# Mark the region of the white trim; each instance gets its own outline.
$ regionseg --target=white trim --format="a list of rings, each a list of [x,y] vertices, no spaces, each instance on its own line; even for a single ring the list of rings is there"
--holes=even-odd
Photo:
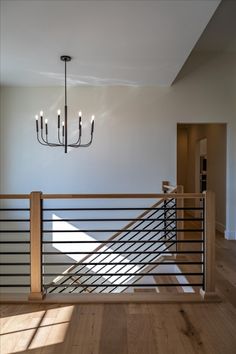
[[[225,230],[224,234],[226,239],[229,240],[236,240],[236,231],[233,231]]]
[[[216,230],[224,234],[226,229],[225,225],[221,223],[216,221]]]

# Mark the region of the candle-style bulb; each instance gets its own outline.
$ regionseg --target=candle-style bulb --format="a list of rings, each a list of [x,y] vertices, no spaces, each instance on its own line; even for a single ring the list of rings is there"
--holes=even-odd
[[[43,117],[43,111],[41,109],[40,113],[40,117]]]
[[[45,123],[47,126],[48,122],[48,119],[45,119]]]
[[[63,120],[62,124],[63,128],[65,124]]]
[[[91,118],[91,123],[93,123],[95,118],[95,116],[93,114]]]
[[[57,112],[58,116],[60,116],[61,112],[59,108]]]
[[[79,118],[83,117],[82,116],[82,112],[80,110],[79,112],[78,115],[79,113]]]
[[[35,115],[35,118],[38,122],[38,117],[39,119],[38,115]]]

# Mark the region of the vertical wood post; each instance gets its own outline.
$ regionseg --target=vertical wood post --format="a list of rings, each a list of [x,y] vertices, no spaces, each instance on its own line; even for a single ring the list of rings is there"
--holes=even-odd
[[[205,229],[204,236],[204,288],[201,292],[204,298],[211,298],[216,296],[215,291],[215,194],[211,191],[204,192],[205,196],[204,228]]]
[[[40,300],[43,298],[42,281],[42,229],[41,231],[42,223],[42,213],[41,202],[42,204],[41,197],[42,192],[32,192],[30,195],[30,287],[31,287],[29,296],[29,300]]]
[[[167,201],[168,200],[164,199],[164,226],[165,238],[166,240],[167,230],[167,211],[166,209]],[[162,191],[163,193],[167,193],[168,189],[164,186],[169,186],[170,182],[168,181],[162,181]]]
[[[184,206],[184,198],[176,198],[176,207],[179,208],[183,208]],[[184,219],[184,210],[182,209],[176,211],[176,215],[177,219]],[[184,232],[182,231],[177,231],[177,241],[185,240],[184,239]],[[183,230],[184,228],[184,221],[177,221],[176,224],[176,228],[179,229]],[[182,185],[178,185],[177,188],[177,194],[183,194],[184,192],[184,188]],[[177,243],[177,245],[176,250],[179,251],[183,250],[184,243]],[[177,258],[181,258],[181,255],[177,254]]]
[[[169,186],[170,184],[170,182],[168,181],[162,181],[162,192],[164,193],[168,190],[166,190],[165,186]]]

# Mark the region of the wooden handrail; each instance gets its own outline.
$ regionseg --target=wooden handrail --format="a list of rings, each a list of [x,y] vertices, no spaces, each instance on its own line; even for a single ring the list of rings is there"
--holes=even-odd
[[[41,199],[157,199],[164,198],[162,199],[177,198],[182,198],[187,199],[189,198],[194,199],[205,198],[205,195],[202,193],[183,193],[177,194],[173,193],[163,194],[164,193],[152,194],[45,194],[41,193]],[[31,195],[27,194],[0,194],[0,199],[29,199]]]
[[[177,198],[204,198],[204,194],[200,193],[184,193],[180,194],[170,193],[166,194],[160,193],[154,193],[152,194],[42,194],[42,199],[157,199],[164,198],[162,199]]]
[[[30,194],[0,194],[0,199],[28,199],[30,198]]]

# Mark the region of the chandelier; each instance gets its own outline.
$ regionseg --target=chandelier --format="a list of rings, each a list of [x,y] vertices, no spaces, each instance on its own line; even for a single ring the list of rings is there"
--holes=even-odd
[[[61,112],[59,109],[57,112],[57,136],[58,142],[50,142],[48,136],[49,129],[48,126],[48,119],[44,119],[43,111],[40,111],[40,114],[35,116],[36,122],[36,129],[37,139],[40,144],[45,146],[54,147],[63,147],[65,153],[67,153],[68,147],[75,148],[83,147],[87,147],[91,145],[93,139],[94,127],[94,115],[92,115],[91,120],[91,129],[90,138],[88,142],[82,144],[82,114],[80,111],[78,114],[78,123],[77,138],[73,143],[68,143],[68,116],[67,111],[68,113],[67,106],[67,62],[71,61],[71,56],[64,55],[59,58],[65,63],[65,91],[64,116],[64,120],[61,121]],[[39,127],[39,115],[40,117],[40,130]]]

